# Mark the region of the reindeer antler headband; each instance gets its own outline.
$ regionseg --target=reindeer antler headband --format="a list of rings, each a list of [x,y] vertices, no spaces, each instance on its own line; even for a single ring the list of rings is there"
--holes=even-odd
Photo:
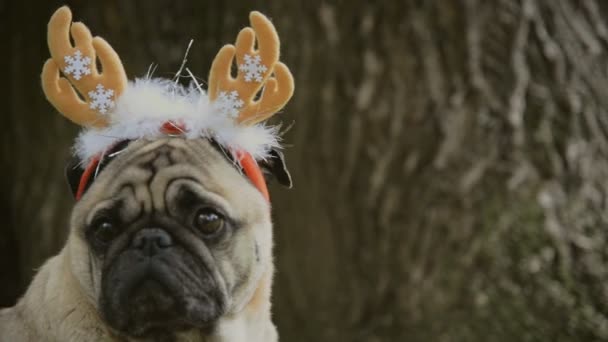
[[[294,88],[293,78],[287,67],[279,61],[279,39],[273,24],[260,12],[250,12],[251,27],[243,28],[236,39],[236,46],[228,44],[219,51],[213,62],[209,75],[208,95],[195,80],[193,86],[186,88],[171,80],[147,77],[129,82],[119,56],[103,38],[93,36],[83,23],[72,23],[72,13],[66,5],[54,13],[48,25],[48,43],[51,57],[44,65],[42,73],[42,87],[48,99],[60,113],[75,123],[84,127],[76,142],[76,155],[91,169],[111,146],[120,141],[145,138],[150,139],[162,137],[167,133],[178,133],[187,138],[211,138],[233,153],[255,185],[267,196],[267,191],[255,160],[266,158],[270,150],[278,146],[278,128],[266,126],[263,122],[281,109],[292,96]],[[233,78],[231,70],[236,56],[238,75]],[[101,65],[101,71],[97,67],[97,59]],[[70,43],[70,32],[74,43]]]

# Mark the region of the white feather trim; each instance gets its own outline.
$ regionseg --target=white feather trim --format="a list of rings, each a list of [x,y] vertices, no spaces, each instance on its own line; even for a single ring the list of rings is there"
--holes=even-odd
[[[160,127],[169,120],[183,124],[186,130],[184,135],[187,139],[212,138],[225,147],[232,150],[240,150],[250,153],[256,160],[265,159],[272,148],[280,148],[279,128],[275,126],[268,126],[263,123],[251,126],[239,125],[231,118],[220,114],[211,105],[207,95],[195,85],[188,87],[181,86],[168,79],[154,78],[142,78],[130,82],[109,115],[109,125],[103,129],[88,128],[81,132],[76,140],[75,153],[85,164],[94,156],[102,152],[118,141],[128,139],[132,140],[145,138],[150,139],[162,137]]]

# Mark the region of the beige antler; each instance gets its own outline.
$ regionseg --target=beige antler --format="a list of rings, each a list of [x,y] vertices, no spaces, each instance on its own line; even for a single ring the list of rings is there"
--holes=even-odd
[[[123,92],[127,84],[127,78],[119,56],[105,40],[99,37],[93,38],[88,28],[83,23],[75,23],[71,25],[71,33],[74,43],[73,47],[70,41],[70,26],[72,19],[72,13],[68,7],[64,6],[57,10],[50,19],[48,26],[48,42],[51,58],[45,63],[42,73],[42,86],[46,96],[56,109],[69,119],[80,125],[102,127],[107,124],[107,119],[103,116],[113,105],[113,100]],[[97,71],[96,60],[98,56],[101,64],[103,73]],[[60,68],[66,78],[62,78],[59,73]]]
[[[278,111],[286,104],[293,94],[294,86],[293,78],[288,68],[282,63],[278,62],[280,45],[278,36],[273,25],[263,14],[253,11],[250,15],[251,28],[247,27],[240,31],[236,41],[236,47],[229,44],[224,46],[218,53],[212,64],[209,76],[209,86],[208,91],[210,100],[216,103],[225,113],[236,117],[237,122],[252,125],[267,119]],[[231,77],[231,68],[235,55],[239,70],[236,78]],[[256,102],[256,94],[263,88],[260,98]],[[258,50],[253,49],[257,34]]]

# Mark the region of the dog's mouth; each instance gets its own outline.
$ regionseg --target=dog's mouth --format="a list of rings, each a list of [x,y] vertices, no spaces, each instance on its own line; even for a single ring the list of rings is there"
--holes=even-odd
[[[168,288],[169,287],[165,280],[157,276],[152,272],[148,271],[133,282],[133,284],[130,289],[126,289],[123,293],[123,301],[128,304],[129,316],[134,318],[140,317],[145,321],[166,321],[173,313],[177,311],[176,306],[178,301],[176,292]]]
[[[171,310],[175,302],[174,298],[170,295],[158,281],[151,279],[146,279],[137,289],[134,293],[133,299],[131,300],[132,304],[132,311],[135,315],[139,314],[144,315],[148,312],[162,312]]]
[[[125,307],[128,313],[128,317],[122,330],[129,330],[131,335],[140,336],[154,333],[159,330],[180,330],[185,329],[188,325],[179,314],[179,302],[176,294],[169,291],[165,285],[160,281],[156,279],[146,277],[130,291]]]
[[[130,336],[139,337],[177,332],[191,328],[209,329],[222,314],[224,307],[223,298],[210,275],[188,269],[193,262],[176,256],[145,260],[124,255],[103,276],[101,307],[104,318],[115,329]]]

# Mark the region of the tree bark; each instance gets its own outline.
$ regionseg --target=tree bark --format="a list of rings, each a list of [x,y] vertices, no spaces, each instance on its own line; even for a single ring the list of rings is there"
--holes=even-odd
[[[253,8],[271,16],[282,38],[283,61],[293,70],[297,85],[295,97],[275,121],[294,126],[285,136],[287,159],[296,185],[293,191],[273,187],[277,270],[274,295],[274,314],[283,341],[559,341],[608,339],[607,195],[608,191],[608,81],[608,4],[598,0],[514,0],[286,2],[179,2],[167,1],[117,1],[71,4],[77,19],[86,22],[95,34],[104,36],[120,54],[130,77],[143,76],[153,62],[159,76],[170,77],[179,66],[190,38],[196,39],[187,61],[192,72],[205,80],[212,58],[224,42],[231,42]],[[63,245],[71,201],[60,173],[77,129],[53,112],[40,91],[38,76],[46,56],[45,25],[56,4],[50,3],[34,8],[16,1],[1,5],[8,54],[3,55],[9,79],[1,160],[4,173],[1,206],[7,224],[0,228],[0,304],[11,304],[29,282],[35,268]]]

